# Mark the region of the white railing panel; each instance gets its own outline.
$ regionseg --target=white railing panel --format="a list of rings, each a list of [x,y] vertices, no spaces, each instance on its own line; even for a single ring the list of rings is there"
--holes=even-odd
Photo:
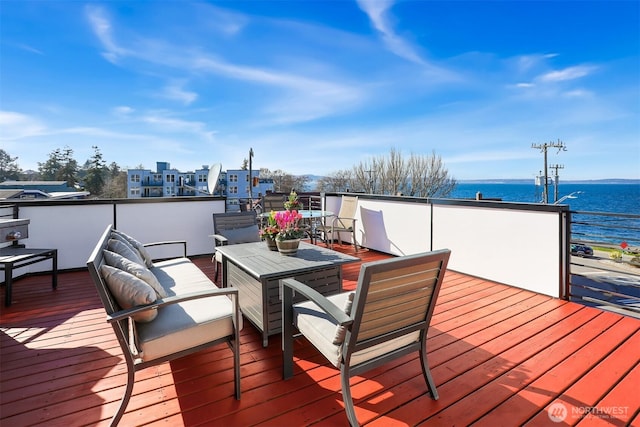
[[[430,205],[423,203],[414,203],[397,201],[366,199],[360,198],[357,212],[356,235],[359,243],[366,247],[398,256],[414,254],[429,251],[431,238],[430,221]]]
[[[469,274],[556,297],[560,296],[560,228],[559,213],[508,209],[434,205],[434,226],[433,249],[446,248],[453,250],[448,268]]]
[[[560,211],[508,204],[480,206],[476,203],[434,201],[433,205],[425,200],[397,197],[381,197],[359,195],[356,234],[359,244],[371,249],[395,255],[406,255],[446,247],[452,250],[449,268],[460,272],[558,297],[563,278],[562,231],[562,220]],[[212,217],[213,212],[224,212],[224,199],[179,200],[142,202],[71,203],[53,204],[19,203],[19,218],[30,218],[29,238],[23,242],[29,247],[58,248],[60,269],[83,268],[97,240],[108,224],[116,224],[117,228],[133,236],[143,243],[171,240],[187,240],[188,255],[204,255],[213,253],[213,242],[210,236],[213,232]],[[339,212],[341,195],[326,196],[324,209]],[[50,263],[45,262],[27,267],[32,272],[50,270]],[[175,256],[177,248],[173,247],[166,252],[166,256]],[[164,252],[152,252],[154,256],[164,257]],[[343,239],[350,239],[350,235],[342,235]]]
[[[58,249],[58,269],[82,268],[86,266],[86,262],[96,242],[106,227],[113,219],[113,206],[109,204],[89,204],[74,203],[67,205],[42,206],[26,204],[20,206],[19,213],[20,218],[26,218],[30,219],[29,230],[29,238],[22,241],[27,247],[37,248]],[[52,263],[45,261],[25,267],[30,272],[50,271]]]
[[[116,221],[118,229],[134,237],[142,243],[175,240],[186,240],[188,253],[189,256],[213,253],[213,240],[210,236],[213,232],[213,226],[212,213],[225,211],[224,200],[212,200],[210,201],[188,201],[182,202],[126,204],[117,205]],[[167,247],[167,248],[154,248],[151,252],[154,257],[169,257],[176,256],[176,248]]]

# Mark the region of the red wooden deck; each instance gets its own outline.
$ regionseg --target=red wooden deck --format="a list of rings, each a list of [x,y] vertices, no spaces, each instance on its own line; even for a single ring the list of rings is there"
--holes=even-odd
[[[640,382],[640,320],[634,319],[448,271],[434,316],[428,344],[431,369],[441,398],[434,402],[427,394],[416,355],[409,356],[352,380],[352,390],[359,422],[371,426],[460,425],[640,425],[638,389]],[[0,319],[0,424],[8,426],[44,425],[51,426],[107,425],[122,395],[126,377],[120,350],[86,271],[61,273],[57,291],[51,291],[49,275],[24,277],[15,282],[12,307],[5,308],[3,298]],[[224,345],[138,373],[133,395],[120,425],[167,425],[264,426],[347,425],[341,398],[339,376],[304,339],[295,342],[296,375],[289,381],[281,380],[281,354],[279,337],[272,337],[267,348],[261,346],[261,337],[247,321],[241,335],[242,401],[233,399],[232,356]],[[345,266],[345,288],[352,289],[357,279],[358,264]],[[213,267],[208,257],[193,260],[208,274],[213,275]],[[388,256],[363,250],[358,253],[364,262]]]

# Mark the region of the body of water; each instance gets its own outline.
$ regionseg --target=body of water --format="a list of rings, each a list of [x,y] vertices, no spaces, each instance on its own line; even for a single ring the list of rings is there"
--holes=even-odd
[[[559,185],[558,198],[574,194],[569,198],[565,199],[561,204],[569,205],[572,211],[609,212],[631,214],[640,214],[640,183],[622,184],[569,183],[561,184]],[[542,200],[542,186],[535,186],[532,180],[531,184],[513,183],[459,183],[450,198],[465,198],[474,199],[479,191],[485,199],[496,198],[503,201],[516,202],[537,203]],[[554,200],[554,186],[549,185],[549,203],[552,204]]]
[[[597,183],[560,183],[558,193],[558,199],[571,195],[560,203],[570,206],[571,211],[618,213],[625,214],[640,215],[640,183],[609,184]],[[580,223],[572,225],[572,239],[583,241],[598,241],[617,245],[624,241],[633,247],[640,247],[640,219],[630,218],[620,218],[596,215],[574,214],[572,220]],[[473,183],[467,182],[458,184],[450,198],[475,199],[476,193],[481,192],[483,199],[500,199],[507,202],[515,202],[538,203],[542,201],[542,187],[533,184],[513,183]],[[549,204],[554,203],[554,185],[549,185]],[[582,223],[601,224],[596,226],[579,224]]]

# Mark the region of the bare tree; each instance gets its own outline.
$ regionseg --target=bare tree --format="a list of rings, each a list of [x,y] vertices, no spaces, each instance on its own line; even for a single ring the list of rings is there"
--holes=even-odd
[[[385,194],[389,195],[402,194],[418,197],[446,197],[454,190],[457,183],[449,174],[441,158],[434,153],[428,156],[411,154],[408,159],[403,156],[399,150],[392,148],[387,156],[382,156],[363,161],[353,167],[352,172],[339,171],[326,177],[319,182],[322,186],[321,191],[345,191],[349,188],[352,192],[363,192],[373,194]],[[330,185],[334,183],[339,183],[339,185]]]
[[[260,170],[260,177],[273,179],[274,183],[274,192],[288,192],[296,188],[296,181],[294,176],[288,173],[281,170],[270,171],[269,169],[264,168]]]
[[[342,192],[347,191],[351,189],[352,175],[353,175],[352,171],[348,170],[339,170],[327,176],[320,178],[317,183],[317,191],[336,192]]]
[[[384,174],[384,185],[382,186],[383,194],[392,194],[405,193],[407,188],[409,177],[409,171],[406,165],[405,159],[401,155],[400,151],[392,148],[386,163],[386,170]]]
[[[355,192],[362,192],[375,194],[375,181],[377,174],[382,171],[377,170],[373,159],[365,161],[361,161],[358,165],[353,168],[352,180],[351,185],[351,190]]]
[[[127,198],[127,172],[122,170],[115,162],[112,162],[107,169],[107,176],[101,197],[108,198]]]
[[[434,151],[430,156],[423,156],[412,154],[409,159],[408,164],[410,183],[409,194],[413,196],[422,197],[445,197],[451,194],[457,184],[456,180],[450,176],[440,156],[437,156]]]

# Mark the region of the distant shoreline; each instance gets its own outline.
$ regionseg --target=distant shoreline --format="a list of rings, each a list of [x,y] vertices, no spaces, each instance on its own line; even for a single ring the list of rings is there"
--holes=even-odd
[[[640,184],[640,179],[610,179],[588,180],[564,180],[560,179],[560,184]],[[483,179],[457,180],[458,183],[466,183],[499,184],[534,184],[534,178],[528,179]]]

